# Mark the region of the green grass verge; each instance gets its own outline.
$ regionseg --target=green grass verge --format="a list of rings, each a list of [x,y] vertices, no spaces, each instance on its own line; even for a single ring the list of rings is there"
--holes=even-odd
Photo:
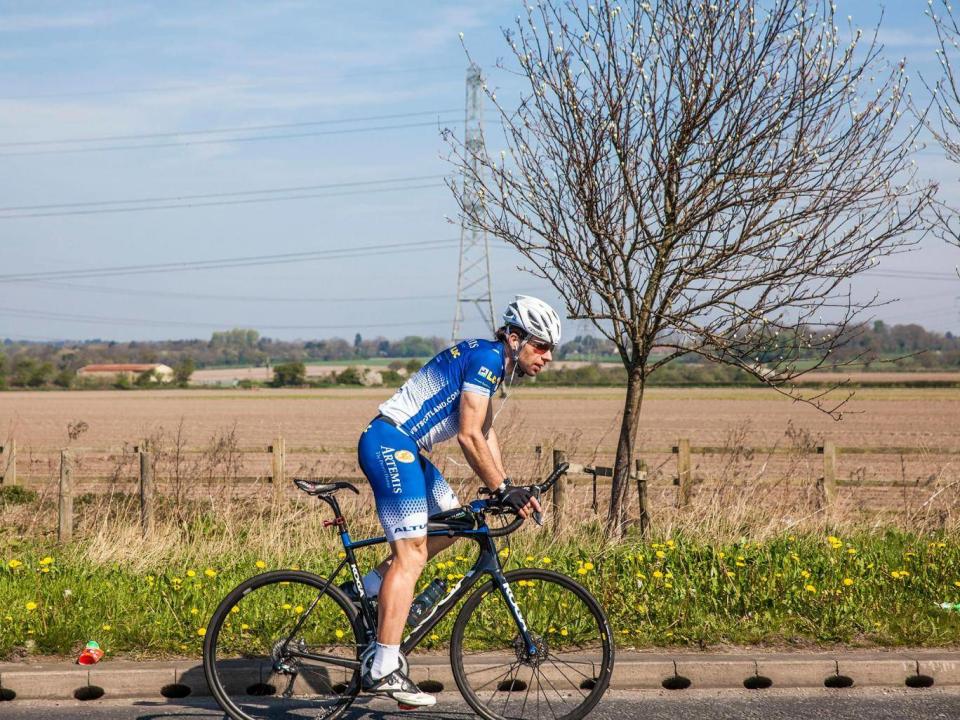
[[[719,644],[949,646],[960,643],[960,613],[940,609],[940,601],[960,602],[960,541],[952,537],[920,537],[890,532],[885,534],[838,539],[819,536],[784,536],[760,543],[706,544],[678,537],[651,543],[635,540],[607,549],[598,543],[546,544],[544,536],[524,535],[515,540],[507,567],[529,566],[550,567],[579,579],[597,596],[609,614],[620,647],[715,646]],[[330,572],[337,557],[258,557],[242,552],[213,562],[167,562],[148,571],[135,571],[122,565],[97,565],[86,559],[82,547],[74,546],[57,551],[41,544],[23,543],[0,559],[0,657],[9,658],[28,653],[71,655],[90,639],[97,639],[108,653],[142,656],[199,655],[203,628],[220,599],[238,582],[265,569],[297,566],[320,573]],[[473,562],[473,550],[464,543],[431,562],[423,582],[439,574],[455,579]],[[452,614],[425,645],[444,646],[453,619]]]

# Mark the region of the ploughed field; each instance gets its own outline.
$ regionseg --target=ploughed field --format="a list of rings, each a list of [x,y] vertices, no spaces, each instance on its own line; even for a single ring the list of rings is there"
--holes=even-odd
[[[166,463],[158,466],[158,481],[164,482],[177,447],[204,449],[205,454],[182,454],[181,476],[250,478],[270,476],[271,459],[266,450],[276,436],[285,438],[287,475],[356,476],[355,439],[392,391],[382,389],[256,390],[208,390],[63,392],[9,392],[0,394],[0,442],[18,441],[18,476],[29,481],[55,480],[60,466],[56,448],[74,447],[77,480],[95,476],[133,479],[135,471],[133,448],[147,438]],[[683,436],[694,446],[725,447],[726,454],[692,456],[692,471],[700,493],[712,485],[729,488],[765,482],[805,489],[822,476],[823,461],[814,448],[829,439],[840,447],[901,447],[922,449],[922,454],[839,454],[837,461],[838,480],[863,484],[892,480],[917,486],[916,500],[953,479],[959,457],[936,453],[935,448],[960,448],[960,388],[865,388],[858,391],[839,422],[805,404],[793,402],[768,389],[724,388],[651,388],[645,396],[637,445],[650,470],[651,494],[670,496],[677,458],[669,450]],[[617,441],[623,393],[618,389],[543,388],[521,387],[513,390],[496,423],[511,474],[531,478],[545,469],[552,448],[564,449],[573,463],[611,466]],[[432,458],[449,477],[466,479],[470,476],[455,440],[438,447]],[[858,501],[889,507],[904,503],[911,488],[855,488]],[[774,454],[753,448],[777,447],[791,452]],[[108,448],[127,451],[117,456],[103,453]],[[261,448],[260,453],[238,453],[243,448]],[[0,455],[0,473],[7,457]]]

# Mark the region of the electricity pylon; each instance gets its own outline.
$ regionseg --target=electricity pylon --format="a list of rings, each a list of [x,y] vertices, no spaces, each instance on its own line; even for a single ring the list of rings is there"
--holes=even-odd
[[[472,214],[472,210],[483,203],[465,171],[462,190],[464,209],[461,222],[460,251],[456,304],[451,339],[455,342],[459,339],[464,319],[464,305],[474,305],[491,332],[495,329],[493,310],[488,237],[485,231],[471,224],[468,219]],[[481,171],[478,156],[483,147],[482,92],[482,77],[479,66],[472,64],[467,70],[466,84],[465,139],[466,160],[477,175]]]

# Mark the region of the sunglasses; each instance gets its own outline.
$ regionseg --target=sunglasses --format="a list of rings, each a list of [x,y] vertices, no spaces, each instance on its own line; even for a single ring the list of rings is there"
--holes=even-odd
[[[537,339],[533,338],[528,340],[528,344],[536,354],[542,355],[553,351],[555,346],[551,343]]]

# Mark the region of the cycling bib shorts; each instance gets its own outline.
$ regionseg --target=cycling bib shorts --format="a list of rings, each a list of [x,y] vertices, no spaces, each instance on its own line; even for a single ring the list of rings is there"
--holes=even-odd
[[[378,515],[388,541],[426,536],[428,516],[442,511],[459,507],[459,500],[440,472],[418,449],[412,439],[386,421],[374,419],[361,436],[358,448],[358,457],[362,470],[369,479],[373,490]]]
[[[469,392],[491,397],[502,379],[504,366],[503,348],[499,342],[483,340],[466,340],[441,352],[415,374],[387,401],[380,406],[380,413],[391,421],[376,419],[365,428],[358,445],[358,460],[373,489],[378,515],[389,541],[426,536],[428,516],[459,506],[459,501],[438,469],[419,451],[430,450],[435,443],[454,437],[459,429],[459,409],[462,393]]]

